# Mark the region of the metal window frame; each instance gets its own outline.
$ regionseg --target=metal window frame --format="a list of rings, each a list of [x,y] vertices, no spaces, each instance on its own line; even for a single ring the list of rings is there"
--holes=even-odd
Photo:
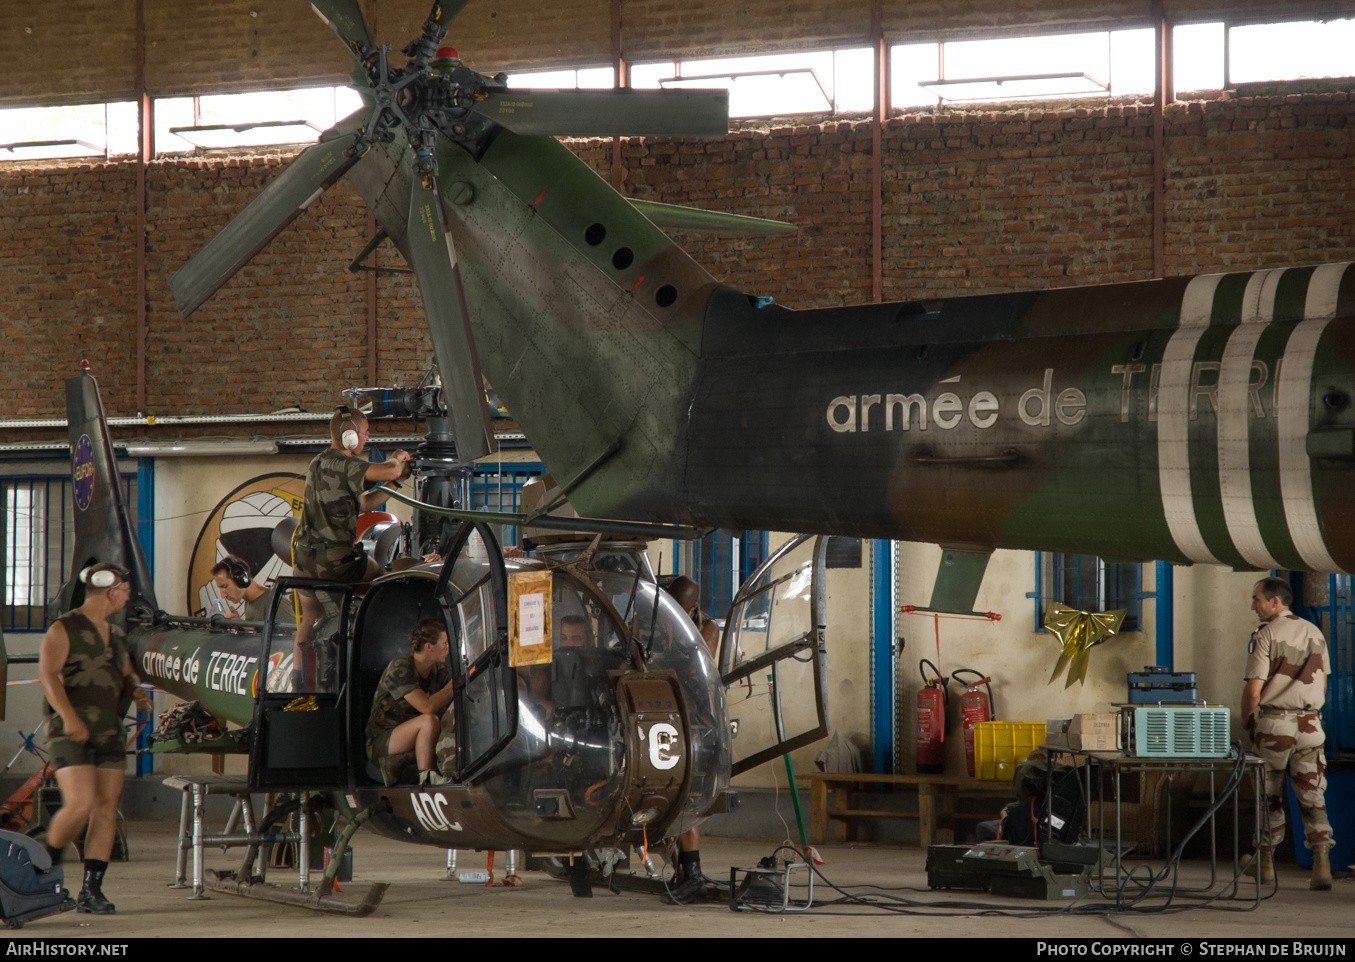
[[[1078,581],[1082,577],[1081,566],[1084,558],[1093,558],[1097,566],[1096,598],[1098,611],[1122,607],[1129,608],[1135,627],[1125,632],[1139,633],[1144,631],[1142,600],[1156,597],[1156,592],[1144,592],[1143,587],[1142,563],[1133,562],[1106,562],[1095,556],[1055,552],[1035,552],[1035,590],[1026,594],[1034,603],[1034,632],[1041,633],[1048,631],[1043,626],[1043,613],[1047,602],[1058,601],[1080,607],[1079,603],[1067,601],[1059,589],[1058,580],[1060,573],[1076,567]],[[1133,588],[1129,597],[1111,595],[1111,586],[1118,581],[1117,576],[1125,565],[1133,566]],[[1080,585],[1076,592],[1079,599],[1082,595]],[[1046,570],[1052,565],[1053,571]]]
[[[0,475],[0,529],[3,533],[4,555],[3,571],[0,575],[0,628],[6,635],[32,635],[45,633],[48,626],[46,607],[60,588],[70,570],[70,552],[74,546],[70,473],[50,474],[33,472]],[[44,597],[40,604],[35,604],[30,591],[27,605],[10,604],[12,574],[17,568],[9,562],[18,553],[21,530],[28,529],[29,573],[33,571],[32,557],[33,545],[32,526],[13,523],[16,519],[10,508],[10,491],[26,483],[28,492],[41,488],[44,496],[46,545],[42,548],[44,581],[42,588]],[[121,470],[119,474],[123,484],[123,496],[133,523],[141,534],[151,530],[152,519],[139,520],[147,507],[139,497],[143,483],[142,472]],[[60,537],[52,538],[54,522]],[[20,610],[26,615],[22,621],[17,617]],[[56,547],[55,566],[52,551]],[[58,509],[53,519],[53,507]]]

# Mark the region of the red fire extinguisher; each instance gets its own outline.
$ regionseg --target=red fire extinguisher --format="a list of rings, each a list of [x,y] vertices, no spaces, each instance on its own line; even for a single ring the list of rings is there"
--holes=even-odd
[[[929,661],[924,659],[918,664],[925,686],[917,694],[917,770],[919,774],[940,774],[945,770],[945,749],[944,742],[947,724],[948,694],[947,685],[949,680]],[[932,673],[929,677],[923,666],[930,666]]]
[[[975,773],[974,725],[995,719],[995,710],[991,688],[991,678],[971,669],[957,669],[952,672],[952,678],[961,674],[977,676],[977,680],[966,684],[966,689],[960,700],[962,727],[968,772],[972,777]],[[987,689],[987,694],[979,690],[981,685]]]

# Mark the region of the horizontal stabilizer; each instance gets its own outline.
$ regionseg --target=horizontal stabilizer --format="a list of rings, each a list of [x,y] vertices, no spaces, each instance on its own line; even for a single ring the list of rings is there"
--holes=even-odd
[[[711,211],[677,205],[628,198],[629,203],[659,228],[665,230],[681,230],[715,234],[746,236],[770,236],[798,231],[798,226],[787,222],[731,213]]]
[[[584,137],[620,136],[637,137],[725,137],[728,132],[728,90],[722,89],[642,90],[624,89],[578,90],[522,90],[494,90],[472,107],[474,112],[517,134]]]

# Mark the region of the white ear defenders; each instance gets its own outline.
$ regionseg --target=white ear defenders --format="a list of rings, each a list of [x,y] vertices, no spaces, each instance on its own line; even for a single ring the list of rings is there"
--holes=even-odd
[[[81,582],[103,590],[117,585],[121,579],[116,571],[107,569],[96,571],[91,571],[92,565],[82,570],[78,577]]]
[[[360,444],[360,434],[352,425],[352,414],[346,405],[342,405],[338,408],[343,426],[340,435],[340,442],[345,449],[352,451],[357,450]]]

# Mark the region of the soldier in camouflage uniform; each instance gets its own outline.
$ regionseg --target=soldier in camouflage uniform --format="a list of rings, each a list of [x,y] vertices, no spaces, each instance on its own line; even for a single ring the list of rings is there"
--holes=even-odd
[[[39,675],[45,698],[45,711],[49,724],[48,747],[62,796],[62,809],[52,818],[46,841],[54,862],[59,862],[63,849],[88,826],[85,848],[84,883],[76,904],[80,913],[111,914],[116,909],[100,890],[115,835],[117,805],[125,775],[124,735],[120,720],[133,700],[142,711],[151,711],[150,696],[136,685],[122,630],[107,620],[124,607],[130,595],[129,572],[120,566],[104,563],[83,570],[79,577],[86,587],[85,604],[55,621],[45,635],[40,652]]]
[[[330,419],[331,446],[313,460],[307,471],[301,518],[293,540],[293,567],[296,575],[346,583],[369,581],[380,575],[381,569],[374,560],[366,557],[356,543],[358,516],[385,501],[387,495],[371,486],[409,476],[411,455],[405,450],[396,450],[388,461],[374,465],[361,457],[368,438],[368,420],[361,414],[340,406]],[[293,650],[293,690],[309,690],[314,680],[300,677],[315,623],[324,613],[317,597],[301,592],[302,615]]]
[[[1264,622],[1253,634],[1246,668],[1241,714],[1255,749],[1266,765],[1266,790],[1271,836],[1249,868],[1249,875],[1259,871],[1263,880],[1274,878],[1272,851],[1283,840],[1285,829],[1284,775],[1288,772],[1302,816],[1306,844],[1313,852],[1314,862],[1311,889],[1330,890],[1331,880],[1328,853],[1334,837],[1326,814],[1325,789],[1324,734],[1320,718],[1329,666],[1327,643],[1317,627],[1289,612],[1293,594],[1283,579],[1267,578],[1254,585],[1252,608]]]
[[[384,781],[389,785],[395,783],[400,767],[408,762],[412,753],[420,771],[419,784],[445,784],[448,780],[439,773],[436,756],[444,753],[441,720],[453,697],[453,681],[446,665],[450,645],[445,625],[439,619],[424,619],[415,626],[411,637],[410,652],[394,659],[387,666],[378,685],[367,727],[367,750],[369,759],[380,767]]]

